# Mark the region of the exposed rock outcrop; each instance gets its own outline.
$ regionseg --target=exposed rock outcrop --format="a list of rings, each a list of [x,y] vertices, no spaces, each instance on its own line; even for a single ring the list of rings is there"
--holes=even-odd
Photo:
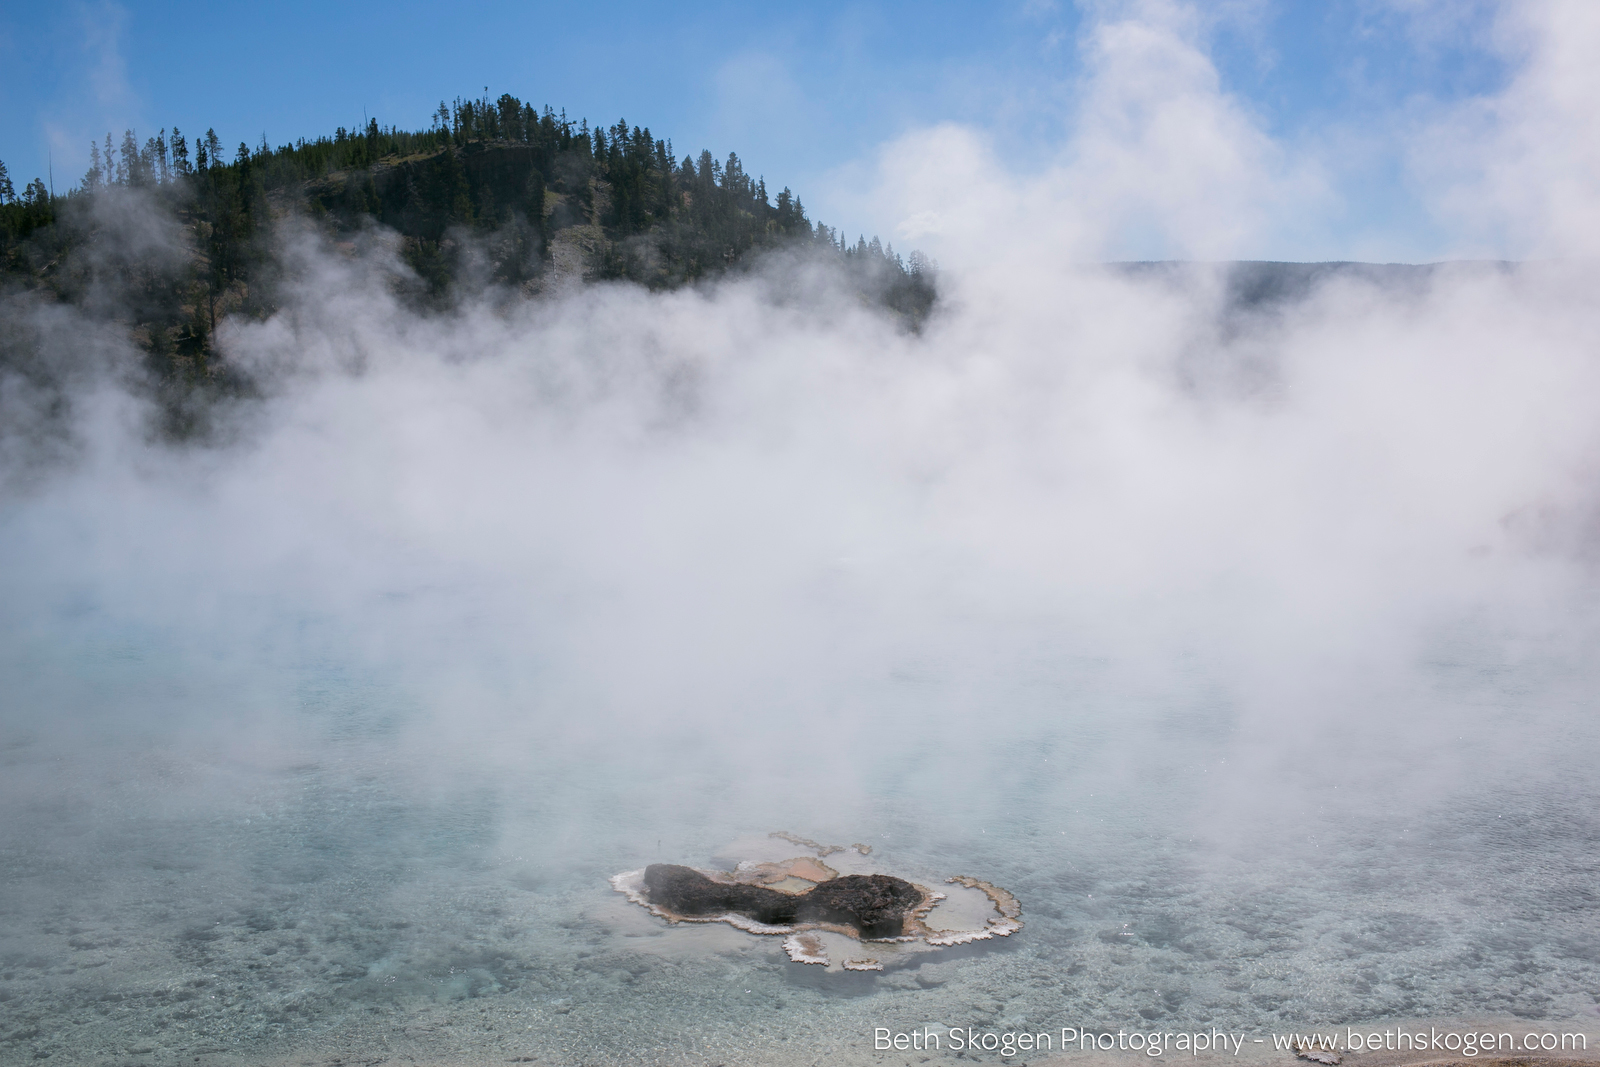
[[[672,864],[652,864],[644,870],[644,888],[650,903],[684,916],[712,916],[733,912],[773,927],[798,923],[827,923],[851,927],[864,939],[896,938],[904,935],[906,916],[924,903],[924,894],[909,882],[884,874],[847,875],[825,881],[805,893],[785,893],[758,885],[718,882],[691,868]]]

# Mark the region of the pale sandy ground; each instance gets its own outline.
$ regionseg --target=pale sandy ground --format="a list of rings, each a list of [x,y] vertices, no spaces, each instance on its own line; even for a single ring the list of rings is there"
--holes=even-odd
[[[399,1022],[390,1014],[367,1023],[346,1021],[338,1030],[299,1041],[280,1051],[227,1052],[198,1032],[181,1051],[173,1041],[158,1049],[98,1050],[64,1048],[45,1060],[4,1056],[4,1062],[111,1067],[486,1067],[523,1063],[552,1067],[666,1064],[700,1067],[822,1067],[921,1067],[928,1064],[994,1063],[1014,1067],[1110,1067],[1135,1067],[1154,1058],[1136,1051],[1024,1053],[1005,1058],[997,1052],[955,1052],[944,1041],[939,1051],[876,1051],[871,1030],[855,1011],[819,1012],[804,1020],[786,1016],[753,1025],[742,1033],[681,1034],[664,1041],[649,1014],[624,1012],[608,1020],[603,1048],[598,1046],[593,1018],[585,1020],[582,1007],[468,1003],[418,1009]],[[1600,1028],[1583,1019],[1554,1022],[1485,1018],[1385,1020],[1320,1028],[1329,1031],[1437,1030],[1440,1034],[1488,1031],[1513,1034],[1584,1033],[1588,1051],[1483,1054],[1473,1058],[1441,1052],[1343,1052],[1340,1067],[1587,1067],[1600,1064]],[[1167,1052],[1156,1062],[1206,1067],[1278,1065],[1282,1067],[1312,1067],[1307,1061],[1275,1049],[1270,1033],[1243,1032],[1247,1040],[1237,1052]]]
[[[1121,1019],[1149,1031],[1136,1013],[1165,979],[1197,983],[1192,1002],[1168,1015],[1247,1034],[1238,1055],[1166,1053],[1164,1062],[1301,1065],[1291,1054],[1275,1050],[1263,1018],[1337,1019],[1349,997],[1349,971],[1297,969],[1270,953],[1250,965],[1219,942],[1216,955],[1194,960],[1102,936],[1082,936],[1069,954],[1044,954],[1029,934],[926,954],[911,966],[874,974],[838,973],[787,961],[779,938],[755,937],[722,924],[669,926],[592,879],[568,893],[536,893],[514,887],[505,872],[484,874],[481,884],[430,864],[387,891],[366,882],[310,881],[281,901],[240,873],[238,885],[176,868],[87,888],[46,867],[39,883],[57,894],[0,916],[9,949],[0,953],[0,1067],[355,1067],[532,1063],[544,1067],[626,1064],[671,1067],[819,1067],[823,1064],[921,1067],[925,1064],[1139,1064],[1152,1058],[1137,1052],[1042,1054],[877,1051],[873,1028],[972,1027],[981,1033]],[[1348,1056],[1340,1067],[1391,1067],[1406,1063],[1575,1064],[1600,1062],[1600,1021],[1590,974],[1574,967],[1551,975],[1534,956],[1519,974],[1491,967],[1469,976],[1435,969],[1432,959],[1402,960],[1423,996],[1458,997],[1467,977],[1489,996],[1501,981],[1535,982],[1546,1004],[1540,1024],[1512,1017],[1381,1020],[1358,1029],[1585,1033],[1586,1055],[1460,1056],[1377,1052]],[[844,853],[831,858],[837,868],[860,862]],[[207,910],[192,905],[202,887]],[[1151,965],[1127,965],[1136,952]]]
[[[430,1030],[444,1021],[424,1015],[404,1030],[346,1034],[315,1049],[265,1056],[202,1056],[189,1061],[204,1067],[377,1067],[381,1064],[424,1067],[497,1067],[510,1063],[613,1065],[665,1062],[721,1067],[767,1064],[777,1067],[819,1067],[824,1064],[869,1067],[917,1067],[931,1063],[997,1063],[1010,1067],[1068,1065],[1075,1067],[1130,1067],[1153,1059],[1138,1052],[1025,1054],[1003,1059],[998,1053],[961,1054],[948,1050],[928,1052],[874,1052],[871,1034],[839,1034],[836,1041],[805,1045],[786,1052],[756,1054],[734,1048],[705,1049],[699,1055],[684,1055],[682,1050],[642,1048],[637,1058],[610,1058],[574,1046],[565,1058],[524,1058],[488,1020],[474,1026],[461,1022]],[[1600,1027],[1589,1033],[1589,1052],[1526,1052],[1468,1057],[1430,1052],[1383,1052],[1343,1053],[1340,1067],[1586,1067],[1600,1063]],[[1436,1028],[1440,1033],[1489,1030],[1512,1033],[1581,1032],[1579,1019],[1569,1024],[1530,1023],[1523,1019],[1378,1020],[1353,1026],[1359,1030]],[[1284,1067],[1307,1067],[1307,1061],[1274,1049],[1268,1036],[1260,1045],[1248,1039],[1239,1053],[1167,1053],[1157,1062],[1205,1067],[1278,1064]],[[618,1019],[618,1028],[649,1029],[649,1019]],[[98,1061],[108,1063],[139,1063],[139,1058]]]

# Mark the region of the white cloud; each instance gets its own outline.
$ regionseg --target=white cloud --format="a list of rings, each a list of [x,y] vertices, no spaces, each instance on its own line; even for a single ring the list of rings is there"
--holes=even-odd
[[[1502,5],[1494,40],[1515,71],[1508,86],[1499,93],[1467,102],[1421,130],[1411,161],[1420,181],[1433,193],[1437,210],[1463,237],[1463,249],[1483,256],[1591,256],[1600,250],[1600,115],[1593,103],[1600,95],[1600,73],[1592,59],[1600,47],[1600,8],[1580,0],[1539,0]]]
[[[1247,105],[1227,92],[1204,46],[1205,21],[1190,7],[1169,3],[1110,6],[1086,27],[1081,45],[1084,73],[1064,122],[1065,137],[1052,162],[1038,175],[1017,174],[997,157],[987,135],[951,124],[914,132],[883,149],[876,213],[899,220],[902,235],[926,235],[937,254],[959,260],[1013,255],[1020,247],[1057,261],[1161,258],[1224,259],[1257,254],[1257,250],[1305,228],[1305,218],[1325,211],[1333,198],[1314,160],[1292,156],[1263,132]]]

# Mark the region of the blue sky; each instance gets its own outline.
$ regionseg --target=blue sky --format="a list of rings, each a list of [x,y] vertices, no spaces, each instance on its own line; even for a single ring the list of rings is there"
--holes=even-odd
[[[1082,76],[1084,26],[1127,4],[1030,1],[1003,3],[634,4],[356,3],[197,4],[179,0],[88,1],[12,6],[0,28],[0,153],[19,185],[53,163],[58,191],[84,173],[89,139],[133,126],[141,137],[175,125],[191,134],[215,126],[225,143],[285,142],[359,124],[364,114],[404,127],[423,128],[441,98],[504,91],[609,124],[621,117],[672,138],[679,152],[738,150],[749,170],[800,192],[815,216],[868,232],[889,227],[849,194],[880,146],[910,130],[950,121],[984,130],[1011,167],[1038,167],[1061,144]],[[1228,92],[1259,127],[1288,150],[1338,129],[1370,132],[1394,127],[1408,115],[1495,93],[1509,75],[1500,53],[1486,46],[1492,11],[1464,0],[1448,5],[1412,0],[1220,0],[1202,6],[1201,42]],[[1342,175],[1343,214],[1331,226],[1407,235],[1397,244],[1424,252],[1441,241],[1392,145],[1367,137],[1373,151]],[[1281,242],[1259,253],[1311,259],[1340,252],[1325,228],[1317,239]]]

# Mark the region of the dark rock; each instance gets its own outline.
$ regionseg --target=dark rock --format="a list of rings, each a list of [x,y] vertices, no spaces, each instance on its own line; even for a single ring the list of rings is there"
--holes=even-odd
[[[875,938],[897,937],[903,935],[905,914],[922,902],[922,894],[910,883],[898,878],[881,874],[847,875],[824,882],[799,897],[801,921],[821,921],[854,926],[863,937]]]
[[[787,925],[796,922],[801,897],[759,886],[719,883],[686,866],[666,864],[651,864],[646,869],[644,879],[645,889],[652,903],[682,915],[691,916],[721,915],[730,912],[744,915],[769,925]]]
[[[654,863],[645,869],[644,887],[651,903],[685,916],[721,915],[732,911],[768,925],[788,925],[804,922],[822,922],[851,926],[866,938],[885,938],[903,935],[905,914],[922,902],[922,894],[911,883],[886,875],[849,875],[829,880],[802,894],[787,894],[761,886],[719,883],[686,866]]]

